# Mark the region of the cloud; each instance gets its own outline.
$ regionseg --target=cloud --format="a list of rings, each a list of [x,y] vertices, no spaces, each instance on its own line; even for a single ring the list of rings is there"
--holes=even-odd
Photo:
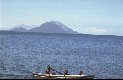
[[[85,27],[82,29],[83,33],[88,34],[103,35],[110,33],[108,32],[110,31],[104,28],[94,27],[86,27],[88,26]]]
[[[103,33],[107,32],[107,30],[102,28],[90,27],[87,29],[91,32],[96,33]]]

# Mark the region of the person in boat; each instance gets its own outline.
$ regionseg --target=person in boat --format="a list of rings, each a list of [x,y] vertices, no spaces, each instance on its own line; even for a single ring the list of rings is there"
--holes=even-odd
[[[68,70],[65,70],[64,73],[64,75],[70,75],[68,72]]]
[[[52,69],[52,75],[55,75],[56,74],[54,69]]]
[[[82,75],[83,73],[82,69],[81,71],[80,69],[79,75]]]
[[[50,74],[49,75],[52,73],[52,69],[50,65],[48,65],[46,71],[45,70],[46,74]]]

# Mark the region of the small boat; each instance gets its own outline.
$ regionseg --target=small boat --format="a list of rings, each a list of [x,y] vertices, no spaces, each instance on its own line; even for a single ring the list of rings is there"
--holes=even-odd
[[[93,79],[94,77],[94,75],[57,75],[49,74],[45,74],[34,72],[31,74],[35,77],[33,78],[42,79]]]
[[[46,70],[45,74],[44,74],[37,72],[33,72],[32,74],[34,78],[43,79],[92,79],[96,76],[92,75],[85,75],[84,76],[83,71],[80,71],[79,75],[72,75],[68,73],[68,70],[65,70],[64,73],[62,73],[58,71],[57,71],[54,69],[50,67],[52,66],[48,65]],[[51,71],[54,71],[58,73],[60,74],[56,74]]]

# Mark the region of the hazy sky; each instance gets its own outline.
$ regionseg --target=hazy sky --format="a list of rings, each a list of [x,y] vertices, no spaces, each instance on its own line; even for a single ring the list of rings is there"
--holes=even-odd
[[[123,37],[123,0],[0,0],[0,29],[4,29],[5,30],[13,28],[16,25],[22,24],[31,25],[40,25],[45,22],[48,21],[54,20],[62,22],[64,24],[70,28],[76,31],[87,34],[97,34],[116,35],[122,35]]]

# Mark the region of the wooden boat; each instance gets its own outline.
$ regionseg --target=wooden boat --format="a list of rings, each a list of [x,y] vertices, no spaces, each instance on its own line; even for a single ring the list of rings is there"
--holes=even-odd
[[[94,75],[57,75],[49,74],[45,74],[34,72],[31,74],[35,77],[33,78],[44,79],[93,79],[94,77]]]

